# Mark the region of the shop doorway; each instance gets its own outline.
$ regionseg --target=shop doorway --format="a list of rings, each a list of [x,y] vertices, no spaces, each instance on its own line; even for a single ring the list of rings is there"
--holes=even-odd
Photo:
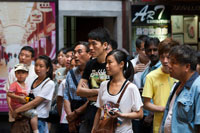
[[[116,18],[114,17],[70,17],[66,16],[65,18],[64,16],[64,46],[68,48],[69,47],[70,47],[78,41],[88,41],[88,33],[92,30],[98,27],[106,27],[110,32],[112,37],[116,35],[113,35],[116,22]]]

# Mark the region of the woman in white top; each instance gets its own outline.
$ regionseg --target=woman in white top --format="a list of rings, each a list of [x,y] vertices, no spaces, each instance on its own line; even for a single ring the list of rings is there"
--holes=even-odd
[[[26,104],[15,110],[16,111],[12,114],[15,116],[16,116],[20,113],[28,110],[34,108],[36,108],[36,110],[38,114],[38,129],[40,133],[44,133],[49,131],[48,130],[47,123],[45,122],[45,118],[48,118],[51,105],[51,101],[53,96],[54,88],[55,90],[55,85],[53,81],[52,82],[53,71],[53,67],[51,63],[51,59],[47,56],[43,55],[37,58],[35,64],[35,72],[38,76],[33,83],[31,89],[31,91],[35,97],[34,99]]]
[[[119,108],[112,108],[109,103],[111,102],[113,103],[117,103],[117,101],[122,91],[126,85],[129,81],[128,80],[133,77],[133,69],[132,65],[129,60],[128,62],[127,60],[127,56],[123,51],[117,50],[116,50],[109,52],[106,58],[106,70],[107,74],[111,76],[111,80],[102,82],[100,88],[98,95],[96,106],[99,108],[96,114],[93,126],[92,132],[95,132],[95,128],[96,128],[99,122],[100,118],[104,117],[117,117],[118,120],[117,127],[115,130],[115,132],[133,133],[131,119],[141,119],[143,116],[142,106],[143,106],[138,89],[133,83],[130,83],[125,91],[119,104]]]

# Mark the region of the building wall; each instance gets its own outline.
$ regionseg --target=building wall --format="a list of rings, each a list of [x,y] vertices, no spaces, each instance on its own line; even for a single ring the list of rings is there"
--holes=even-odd
[[[113,33],[113,37],[118,43],[118,47],[121,48],[122,48],[122,1],[120,0],[111,0],[113,1],[105,0],[63,0],[59,0],[59,48],[63,47],[64,46],[63,25],[63,20],[64,16],[74,16],[81,17],[79,16],[96,17],[103,17],[107,18],[111,17],[116,18],[116,23],[112,27],[111,29],[107,28],[110,30],[112,30],[111,33]],[[106,27],[110,27],[109,24],[109,19],[105,19],[105,25]]]

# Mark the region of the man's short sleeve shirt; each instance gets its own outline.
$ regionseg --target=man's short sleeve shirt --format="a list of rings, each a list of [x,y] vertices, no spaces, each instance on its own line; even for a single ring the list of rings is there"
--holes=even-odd
[[[106,73],[106,63],[99,63],[98,64],[97,59],[92,59],[94,60],[90,60],[87,64],[83,74],[82,78],[88,80],[89,88],[96,89],[94,88],[99,88],[101,83],[102,82],[108,79],[109,79],[109,77]]]

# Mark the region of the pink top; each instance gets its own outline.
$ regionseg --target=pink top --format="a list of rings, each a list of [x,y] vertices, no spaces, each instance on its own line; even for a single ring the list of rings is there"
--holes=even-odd
[[[16,94],[14,95],[23,96],[27,96],[28,95],[27,91],[28,89],[26,85],[24,86],[26,87],[22,87],[17,81],[15,82],[14,82],[10,85],[9,92],[12,92]],[[14,110],[23,105],[23,104],[20,103],[19,100],[12,98],[11,99],[11,106]]]

